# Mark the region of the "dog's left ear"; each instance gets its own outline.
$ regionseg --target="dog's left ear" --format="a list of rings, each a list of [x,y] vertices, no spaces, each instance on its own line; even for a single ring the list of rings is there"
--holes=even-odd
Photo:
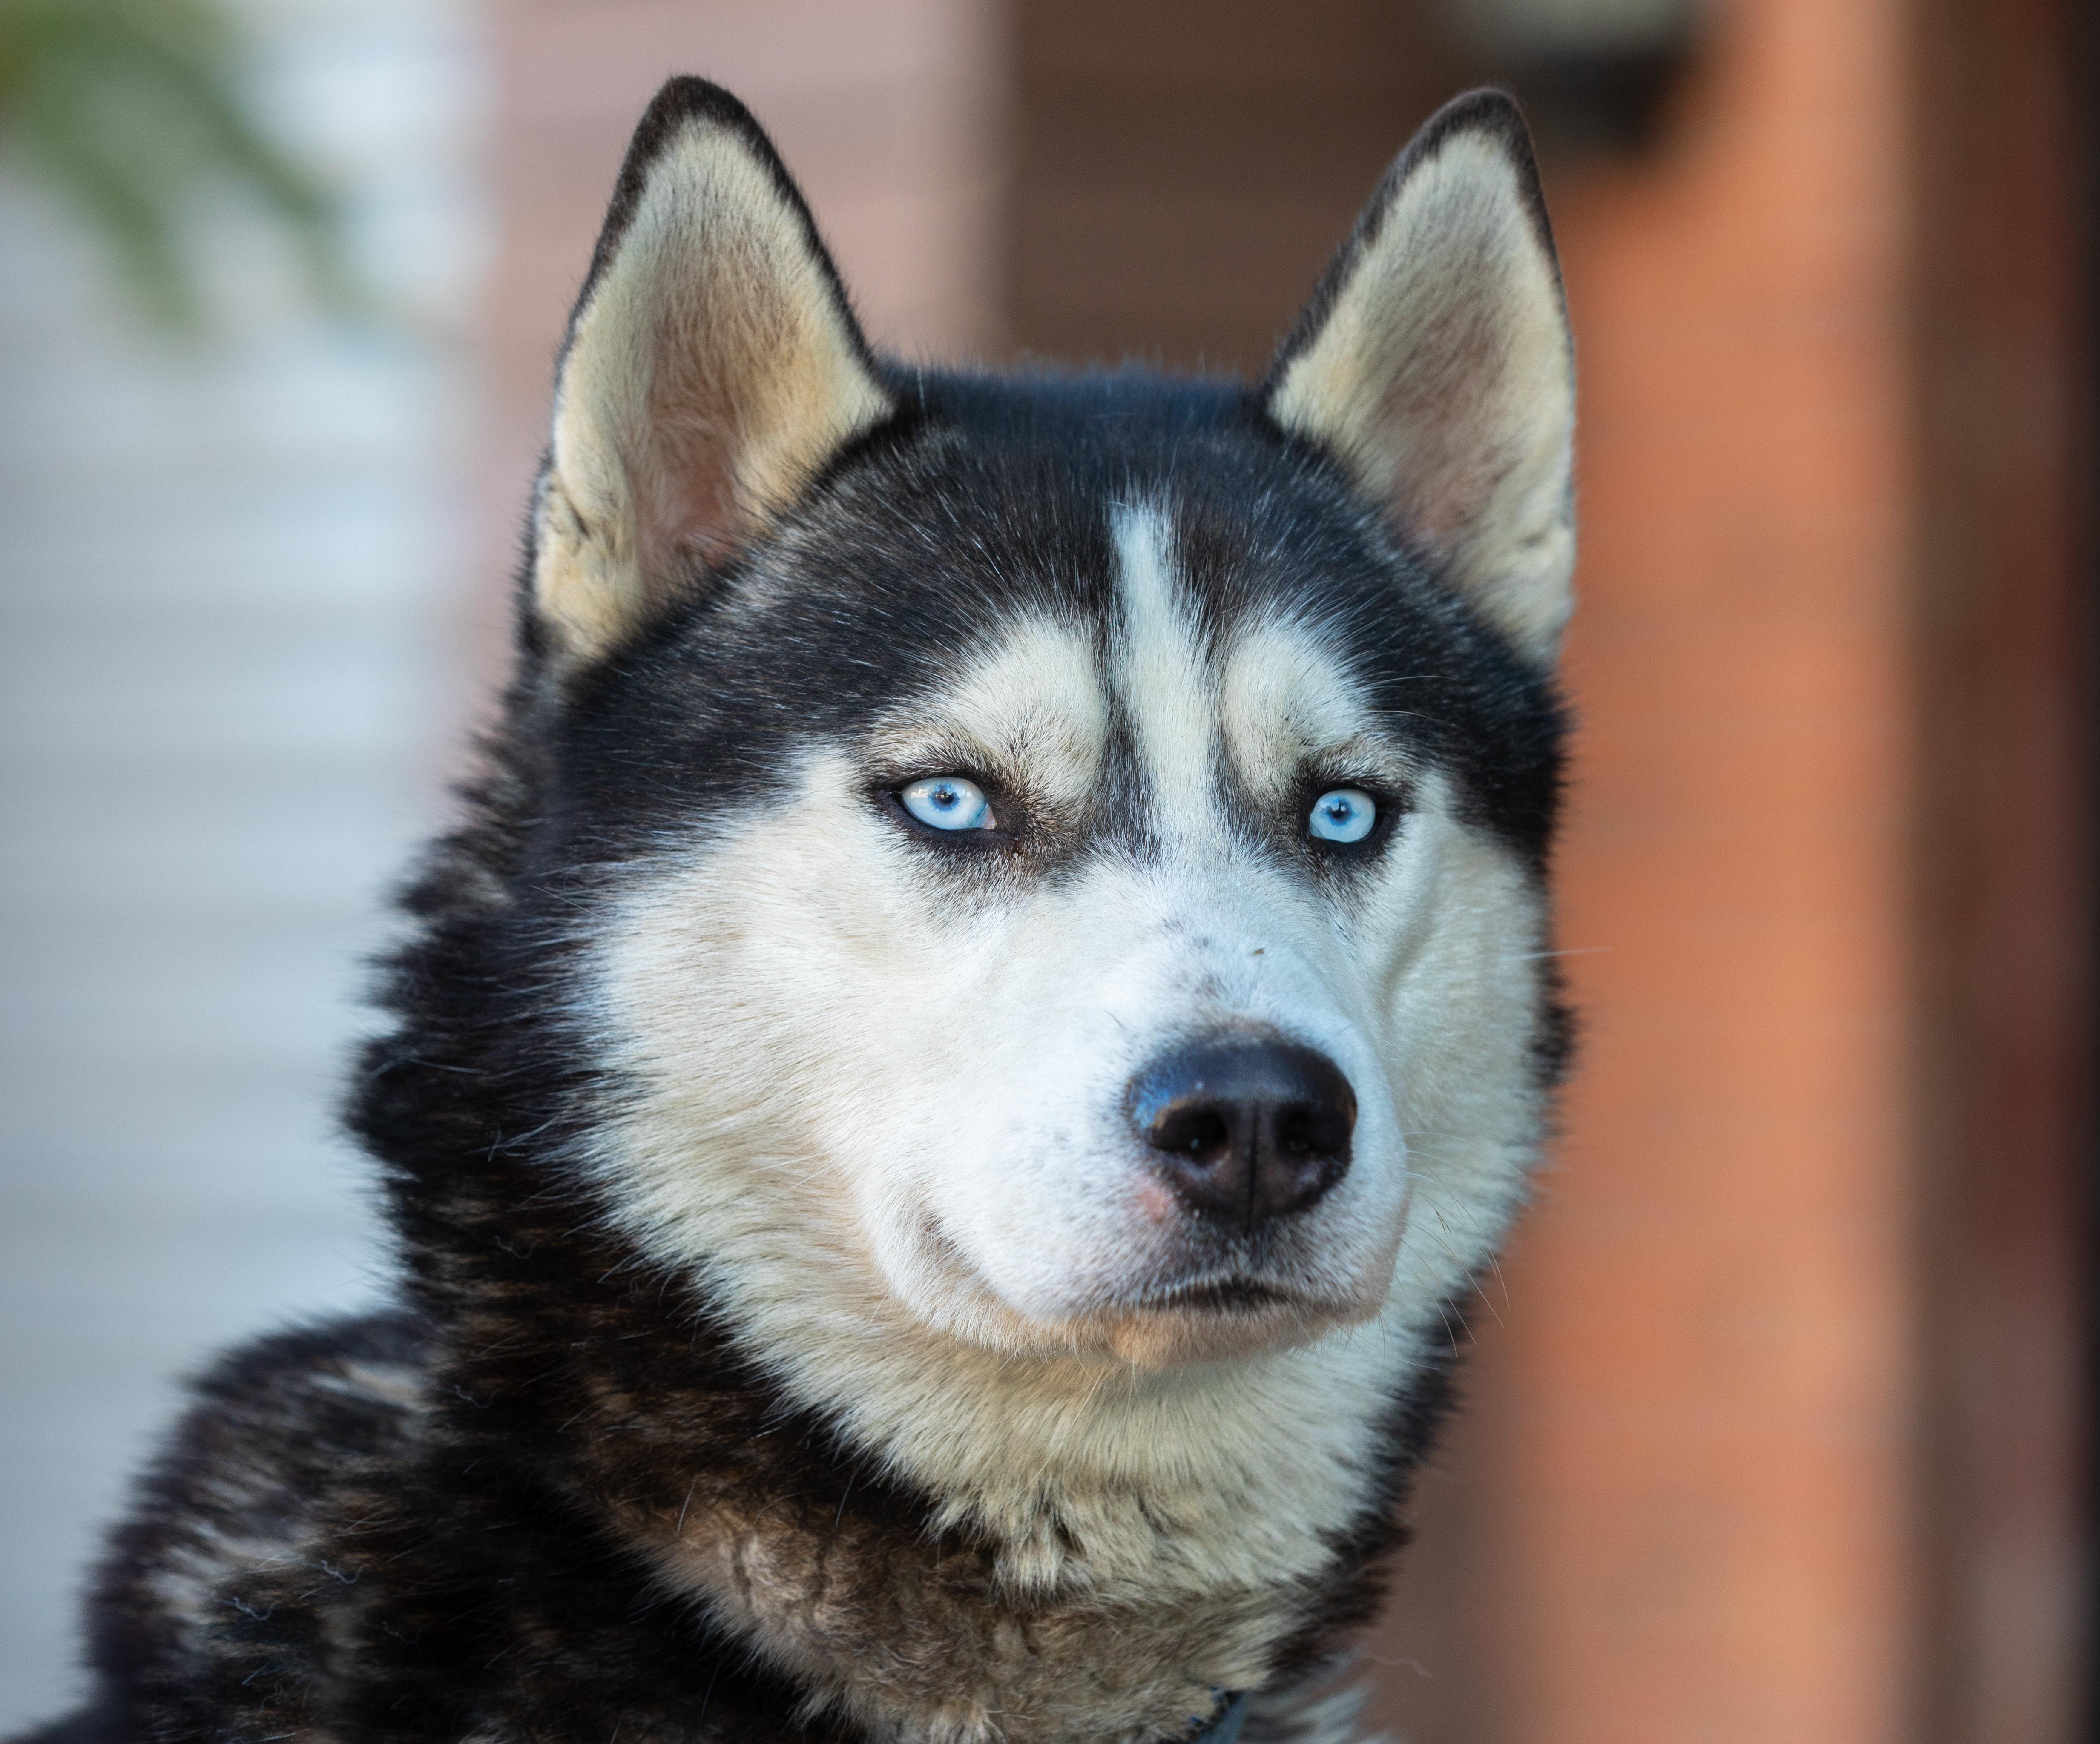
[[[1282,429],[1331,452],[1407,544],[1427,548],[1458,589],[1534,663],[1552,663],[1573,603],[1572,447],[1575,406],[1572,348],[1559,271],[1528,131],[1514,101],[1498,91],[1480,91],[1456,99],[1431,119],[1396,160],[1278,356],[1264,388],[1268,412]]]
[[[893,410],[805,205],[766,136],[735,97],[705,81],[685,77],[668,82],[648,108],[629,148],[559,364],[549,460],[537,495],[532,602],[538,621],[564,664],[591,660],[617,645],[772,525],[839,450]]]

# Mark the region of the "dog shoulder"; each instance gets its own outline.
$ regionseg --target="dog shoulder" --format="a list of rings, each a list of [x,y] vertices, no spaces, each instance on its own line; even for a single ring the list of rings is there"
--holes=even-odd
[[[91,1654],[108,1688],[130,1691],[156,1724],[218,1724],[265,1690],[300,1690],[311,1681],[314,1617],[357,1578],[332,1551],[330,1531],[344,1490],[401,1469],[426,1411],[423,1339],[416,1322],[401,1315],[329,1322],[266,1337],[224,1357],[194,1383],[194,1403],[138,1487],[130,1515],[115,1533],[90,1601]]]

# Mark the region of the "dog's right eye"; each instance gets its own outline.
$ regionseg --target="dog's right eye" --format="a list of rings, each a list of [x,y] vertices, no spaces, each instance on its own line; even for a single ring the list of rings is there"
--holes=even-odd
[[[1366,792],[1357,788],[1339,788],[1322,793],[1312,806],[1307,823],[1308,833],[1317,840],[1339,844],[1355,844],[1367,839],[1377,821],[1378,804]]]
[[[898,799],[909,815],[920,822],[943,831],[988,830],[996,827],[986,795],[976,783],[959,776],[940,776],[915,782],[901,791]]]

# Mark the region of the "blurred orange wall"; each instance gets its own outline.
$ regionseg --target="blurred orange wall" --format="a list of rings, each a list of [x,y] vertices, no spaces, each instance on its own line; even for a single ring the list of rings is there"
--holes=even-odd
[[[1568,671],[1585,723],[1561,892],[1569,972],[1591,1028],[1558,1167],[1505,1270],[1527,1310],[1500,1350],[1485,1425],[1496,1608],[1480,1640],[1505,1675],[1498,1734],[1519,1740],[1983,1740],[2027,1744],[2082,1737],[2087,1532],[2081,1469],[2082,1174],[2089,1167],[2089,571],[2087,308],[2080,306],[2087,143],[2076,114],[2079,12],[2070,5],[1744,0],[1725,8],[1657,158],[1637,167],[1568,166],[1551,188],[1582,360],[1584,596]]]
[[[1726,8],[1653,161],[1567,170],[1551,189],[1582,368],[1582,601],[1566,672],[1583,723],[1561,884],[1566,964],[1588,1037],[1566,1107],[1567,1140],[1505,1271],[1521,1310],[1494,1382],[1496,1652],[1506,1676],[1501,1735],[1535,1744],[1788,1739],[1796,1744],[1895,1744],[1909,1733],[1910,1438],[1918,1406],[1908,1138],[1908,808],[1917,771],[1906,597],[1915,469],[1910,450],[1904,10],[1886,0],[1759,0]]]

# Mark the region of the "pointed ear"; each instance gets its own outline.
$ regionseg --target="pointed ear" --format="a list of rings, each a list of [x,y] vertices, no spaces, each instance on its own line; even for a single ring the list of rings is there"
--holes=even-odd
[[[558,369],[550,456],[536,501],[532,606],[555,650],[570,660],[589,659],[615,646],[774,520],[833,455],[893,409],[804,202],[767,139],[740,103],[712,83],[680,77],[662,88],[637,129],[569,331]]]
[[[1428,548],[1459,590],[1532,661],[1551,665],[1573,603],[1572,446],[1574,407],[1572,348],[1559,272],[1528,132],[1514,101],[1498,91],[1478,91],[1454,100],[1428,121],[1393,165],[1278,357],[1264,390],[1274,422],[1330,451],[1406,543]]]

